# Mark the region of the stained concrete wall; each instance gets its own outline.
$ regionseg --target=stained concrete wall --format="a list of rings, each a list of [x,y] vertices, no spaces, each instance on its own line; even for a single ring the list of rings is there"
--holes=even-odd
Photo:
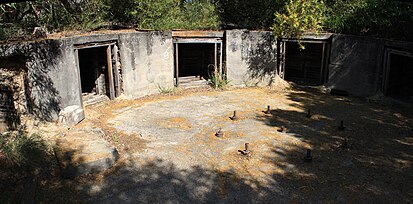
[[[139,32],[137,33],[121,34],[119,37],[119,45],[123,75],[124,91],[125,95],[132,98],[140,97],[151,94],[158,93],[161,88],[170,88],[174,86],[174,58],[172,38],[171,32]]]
[[[385,52],[386,47],[390,47],[404,50],[406,49],[413,50],[413,43],[409,42],[394,41],[390,40],[355,36],[334,34],[332,40],[329,68],[329,74],[327,86],[330,88],[342,89],[347,91],[351,94],[359,96],[372,96],[382,91],[383,76]]]
[[[75,65],[75,60],[71,44],[66,40],[43,40],[43,41],[20,43],[22,44],[14,44],[0,45],[0,57],[4,58],[12,56],[18,56],[22,58],[26,58],[26,66],[28,74],[30,90],[30,97],[32,101],[33,109],[33,114],[45,120],[57,120],[59,111],[64,107],[81,104],[78,83],[78,70],[74,69]]]
[[[265,86],[271,84],[276,73],[276,42],[272,33],[268,31],[259,31],[237,30],[228,30],[225,35],[226,39],[226,66],[228,79],[231,80],[231,85],[238,86]]]
[[[139,97],[155,93],[159,93],[159,87],[173,87],[173,47],[171,33],[151,32],[133,32],[135,33],[112,34],[102,34],[68,38],[51,40],[45,40],[15,44],[10,44],[0,45],[0,58],[7,59],[7,57],[18,56],[26,59],[26,67],[28,71],[29,78],[30,94],[34,107],[33,114],[44,120],[52,121],[57,120],[59,111],[69,106],[77,105],[82,108],[80,81],[80,74],[77,66],[75,52],[75,45],[98,42],[117,41],[119,45],[123,78],[124,94],[133,98]]]

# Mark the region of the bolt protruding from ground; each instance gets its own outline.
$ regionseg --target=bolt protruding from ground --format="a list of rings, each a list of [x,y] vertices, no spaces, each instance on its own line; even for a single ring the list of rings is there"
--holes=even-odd
[[[307,118],[311,118],[312,114],[311,116],[311,109],[308,109],[307,115],[306,116]]]
[[[346,137],[345,137],[342,143],[339,147],[342,148],[346,149],[349,148],[348,138]]]
[[[276,130],[279,132],[286,133],[288,130],[288,128],[284,126],[282,126]]]
[[[239,152],[243,155],[248,157],[249,159],[251,156],[251,151],[249,149],[249,143],[245,143],[245,149],[243,150],[238,150],[238,152]]]
[[[345,130],[344,122],[345,121],[341,120],[340,125],[338,128],[338,130],[343,131]]]
[[[311,162],[312,160],[312,156],[311,149],[307,149],[306,156],[303,158],[305,162]]]
[[[223,133],[222,128],[221,128],[216,132],[215,136],[219,137],[223,137],[224,135],[224,131]]]
[[[267,114],[271,114],[270,105],[268,105],[267,108],[266,112],[265,110],[264,113]]]
[[[229,118],[232,120],[237,120],[238,118],[236,114],[236,111],[234,111],[233,114],[233,116]]]

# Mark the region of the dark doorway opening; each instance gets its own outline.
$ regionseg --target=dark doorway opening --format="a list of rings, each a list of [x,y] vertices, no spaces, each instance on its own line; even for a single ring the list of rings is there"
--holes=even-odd
[[[389,59],[388,73],[386,95],[400,99],[405,99],[412,100],[413,94],[413,56],[402,55],[394,53],[389,53]]]
[[[80,72],[82,93],[90,93],[102,95],[106,95],[110,97],[109,92],[110,94],[109,87],[109,79],[107,71],[107,64],[106,47],[98,47],[94,48],[81,49],[78,51]]]
[[[103,101],[106,99],[113,99],[121,94],[122,90],[122,84],[121,69],[119,59],[119,51],[116,43],[112,42],[110,43],[77,45],[75,51],[80,72],[80,75],[82,98],[84,105],[88,105],[92,103]]]
[[[223,74],[222,63],[223,59],[223,55],[222,51],[223,47],[222,40],[218,38],[178,38],[174,40],[175,68],[175,72],[174,77],[176,86],[185,87],[194,87],[208,85],[208,81],[213,76],[219,74]]]
[[[178,45],[179,60],[178,65],[178,76],[181,77],[195,76],[201,79],[210,79],[211,74],[214,70],[213,66],[210,66],[215,64],[214,57],[214,44],[208,43],[183,43]]]
[[[327,49],[326,43],[320,42],[316,43],[306,42],[301,42],[305,49],[301,49],[298,42],[290,42],[286,41],[288,42],[284,42],[284,51],[283,55],[285,56],[284,61],[284,72],[285,80],[294,82],[298,84],[307,85],[321,85],[325,83],[326,69],[325,70],[327,57],[324,56],[327,54]]]

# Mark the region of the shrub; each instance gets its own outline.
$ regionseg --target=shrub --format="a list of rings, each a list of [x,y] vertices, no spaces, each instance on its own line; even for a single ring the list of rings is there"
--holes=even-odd
[[[326,7],[322,0],[291,0],[285,7],[284,12],[275,12],[275,23],[272,28],[276,36],[281,37],[294,37],[300,39],[301,35],[307,32],[317,32],[322,30],[322,25],[324,21],[325,17]]]
[[[0,150],[4,155],[8,165],[13,166],[22,167],[30,169],[36,168],[50,156],[47,145],[43,139],[38,135],[33,134],[29,136],[25,131],[20,130],[14,134],[10,133],[0,136]]]
[[[216,73],[214,73],[210,78],[210,83],[213,88],[218,89],[222,89],[226,87],[230,82],[224,74]]]

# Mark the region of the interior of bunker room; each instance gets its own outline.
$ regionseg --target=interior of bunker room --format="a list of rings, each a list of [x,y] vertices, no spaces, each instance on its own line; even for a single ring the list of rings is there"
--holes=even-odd
[[[217,74],[224,74],[225,72],[223,67],[225,54],[223,49],[224,45],[224,31],[210,31],[206,32],[198,31],[173,31],[172,34],[174,46],[174,76],[175,86],[180,87],[178,86],[184,87],[202,85],[202,84],[207,85],[209,80]]]
[[[281,39],[278,46],[279,48],[279,62],[280,72],[283,78],[288,81],[303,85],[316,86],[325,84],[328,80],[328,65],[331,41],[331,35],[322,35],[306,36],[299,40],[293,39]]]
[[[80,78],[82,97],[82,102],[88,104],[92,103],[99,98],[108,99],[112,99],[112,100],[121,95],[122,91],[122,75],[120,63],[119,50],[118,45],[114,42],[101,42],[97,43],[85,44],[79,45],[75,45],[75,54],[77,58],[77,65],[80,72]]]

